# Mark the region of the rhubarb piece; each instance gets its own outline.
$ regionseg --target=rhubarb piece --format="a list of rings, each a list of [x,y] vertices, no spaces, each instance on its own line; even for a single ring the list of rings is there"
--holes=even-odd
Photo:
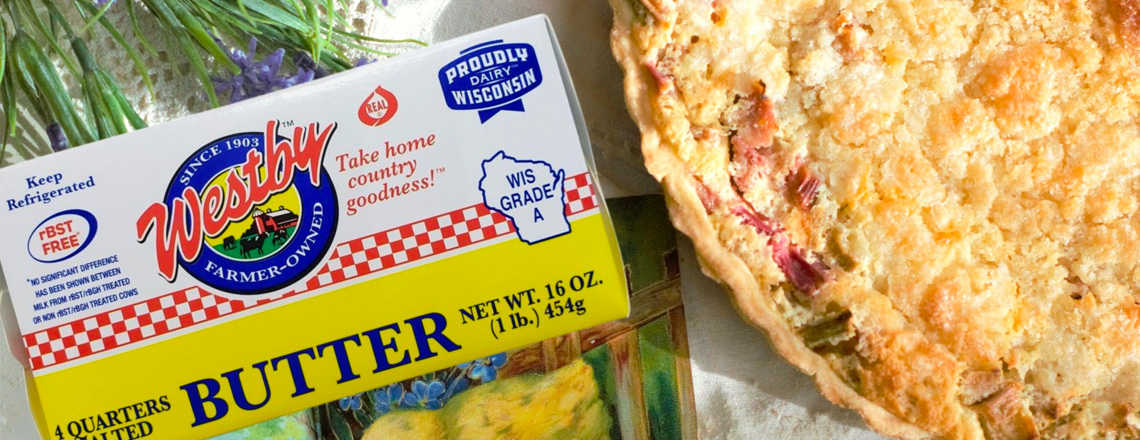
[[[800,332],[807,347],[814,350],[820,347],[829,346],[835,346],[854,337],[856,332],[850,311],[844,311],[844,312],[826,319],[805,326]]]
[[[1020,398],[1022,385],[1015,382],[1008,382],[999,390],[974,407],[981,417],[983,429],[988,440],[1036,440],[1040,438],[1032,417],[1022,404]]]
[[[732,162],[735,166],[732,172],[734,182],[742,191],[747,191],[753,178],[760,175],[763,168],[767,163],[763,155],[768,153],[774,142],[774,136],[778,129],[773,103],[760,92],[738,100],[734,108],[726,113],[723,122],[734,131],[730,138]]]
[[[992,396],[1001,389],[1004,379],[1001,369],[995,369],[984,371],[970,371],[963,374],[961,382],[961,394],[963,403],[970,405],[976,404]]]
[[[707,213],[708,212],[712,212],[720,203],[719,198],[702,181],[698,177],[696,188],[697,193]]]
[[[775,261],[790,283],[800,292],[809,298],[813,298],[822,284],[827,280],[824,273],[820,268],[806,260],[796,248],[789,244],[785,240],[779,248],[774,245],[773,253]]]
[[[815,201],[821,182],[809,168],[805,165],[801,165],[796,172],[790,174],[786,180],[788,185],[789,197],[794,205],[803,210],[808,210]]]
[[[744,202],[732,210],[733,214],[739,217],[742,224],[753,227],[758,233],[769,236],[775,262],[790,283],[809,299],[813,298],[819,287],[827,280],[821,267],[807,261],[800,251],[790,244],[785,234],[775,226],[772,220],[758,213]]]
[[[655,63],[647,61],[643,64],[655,79],[660,93],[665,94],[671,92],[673,87],[672,80],[658,69]]]

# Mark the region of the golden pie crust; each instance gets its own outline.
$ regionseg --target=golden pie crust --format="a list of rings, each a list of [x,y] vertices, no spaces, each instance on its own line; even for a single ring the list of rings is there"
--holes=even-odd
[[[899,438],[997,439],[1076,438],[1139,438],[1140,427],[1140,123],[1140,0],[838,0],[609,0],[615,13],[612,49],[625,74],[626,103],[641,132],[646,167],[663,184],[674,225],[693,240],[705,272],[728,287],[740,314],[767,333],[780,354],[814,379],[827,399],[858,411],[875,431]]]

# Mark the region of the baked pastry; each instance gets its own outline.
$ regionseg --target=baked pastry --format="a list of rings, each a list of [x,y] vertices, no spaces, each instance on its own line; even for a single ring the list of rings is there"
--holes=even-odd
[[[1140,428],[1140,132],[1140,0],[878,0],[856,1],[704,0],[610,0],[615,13],[612,48],[624,71],[628,106],[641,131],[646,168],[664,185],[675,225],[693,240],[706,272],[728,287],[742,316],[768,333],[779,353],[815,379],[827,399],[858,411],[879,432],[900,438],[1003,439],[1064,438],[1137,438]]]

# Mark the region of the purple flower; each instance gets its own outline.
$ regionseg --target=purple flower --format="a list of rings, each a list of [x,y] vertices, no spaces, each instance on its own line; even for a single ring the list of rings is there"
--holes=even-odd
[[[314,78],[317,79],[322,78],[329,75],[329,72],[324,68],[318,65],[310,53],[302,50],[295,55],[293,60],[295,65],[300,69],[308,70],[314,72]]]
[[[46,127],[46,133],[50,142],[50,146],[53,151],[58,152],[65,150],[69,148],[69,142],[60,124],[56,122],[53,122]]]
[[[294,85],[310,81],[314,78],[315,71],[300,67],[295,75],[282,75],[281,66],[284,55],[284,49],[278,49],[259,61],[254,58],[258,41],[252,37],[247,52],[234,48],[229,50],[231,60],[240,68],[240,73],[226,77],[212,76],[215,90],[218,95],[228,94],[230,103],[238,102],[248,98],[259,96],[277,90],[290,87]]]
[[[109,4],[114,3],[115,0],[93,0],[93,3],[96,7],[101,8],[105,7]]]
[[[358,59],[354,62],[354,63],[353,67],[359,67],[373,63],[378,60],[374,58],[363,57]]]

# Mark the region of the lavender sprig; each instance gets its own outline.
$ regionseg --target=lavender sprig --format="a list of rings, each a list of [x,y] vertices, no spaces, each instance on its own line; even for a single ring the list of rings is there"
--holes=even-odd
[[[46,131],[50,144],[51,149],[55,152],[59,152],[69,148],[69,144],[68,139],[60,124],[56,122],[53,122],[46,127]]]
[[[258,43],[256,38],[251,38],[247,52],[236,48],[229,49],[230,58],[240,69],[239,73],[226,76],[211,75],[216,93],[220,96],[228,94],[230,104],[309,81],[316,77],[316,72],[299,65],[296,73],[292,75],[284,75],[281,71],[285,49],[277,49],[260,61],[255,58]]]
[[[294,64],[300,69],[312,70],[316,79],[322,78],[329,75],[329,71],[325,68],[319,65],[309,52],[305,51],[298,51],[293,59]]]

